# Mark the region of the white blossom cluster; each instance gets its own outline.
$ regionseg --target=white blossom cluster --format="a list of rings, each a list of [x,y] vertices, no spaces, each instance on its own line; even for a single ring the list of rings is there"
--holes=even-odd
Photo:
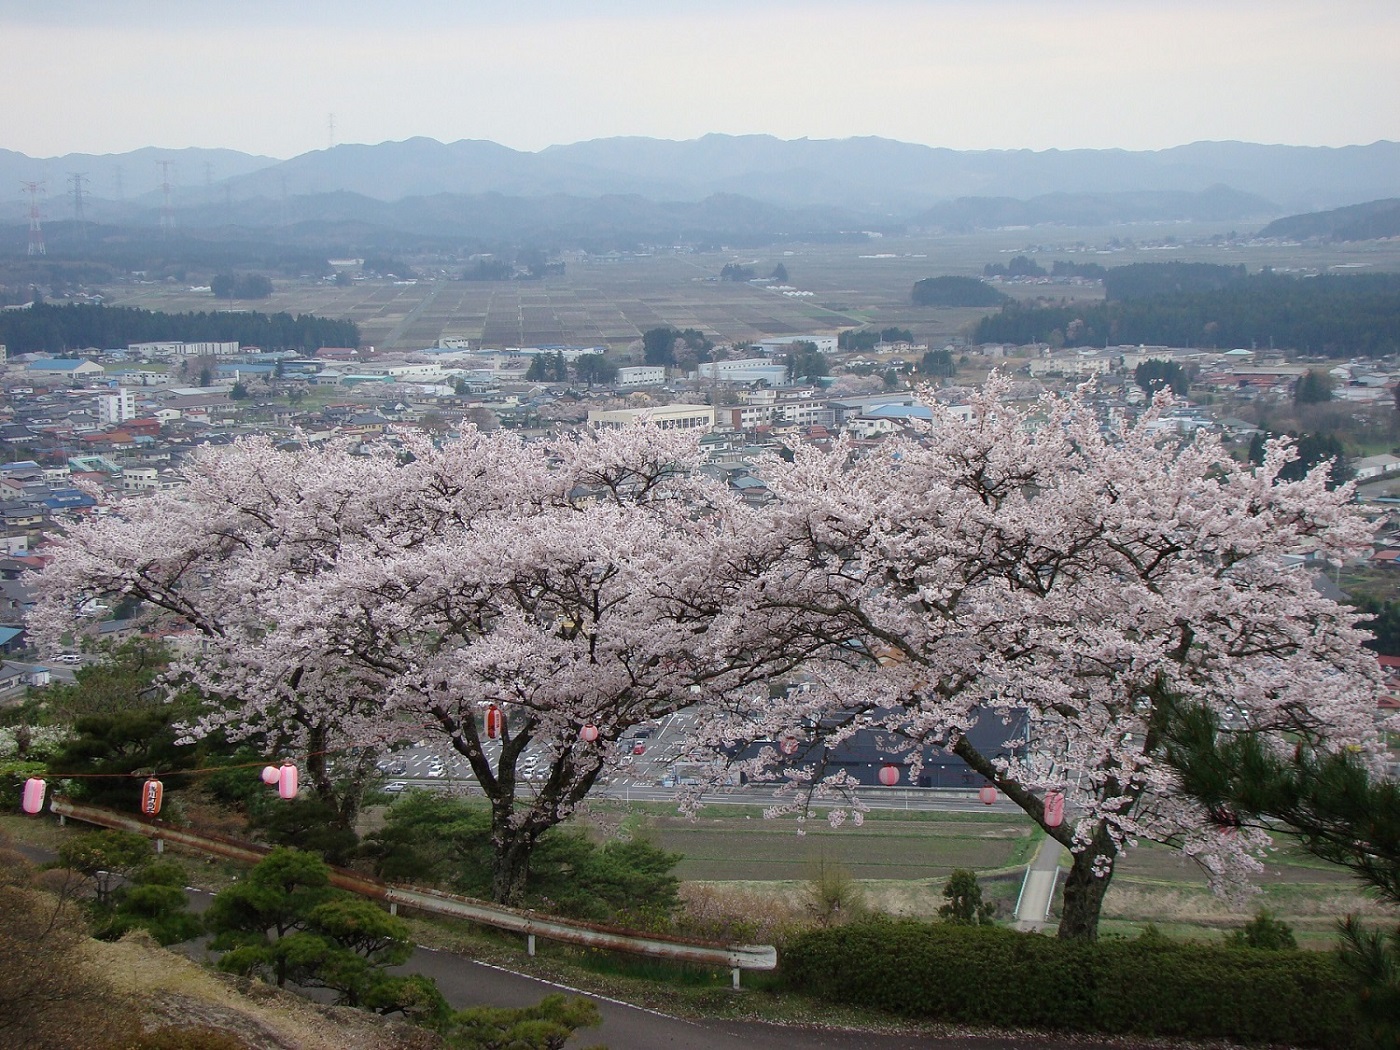
[[[306,749],[371,748],[432,733],[463,755],[492,802],[498,860],[568,815],[598,779],[628,762],[622,742],[633,726],[688,706],[699,708],[698,742],[728,751],[768,741],[745,766],[754,777],[778,768],[794,790],[774,811],[800,810],[812,795],[843,800],[832,822],[862,817],[854,781],[773,745],[791,739],[835,745],[867,730],[904,754],[913,777],[927,745],[952,750],[1075,853],[1075,874],[1102,878],[1137,841],[1170,842],[1197,859],[1222,886],[1253,867],[1266,838],[1249,828],[1229,835],[1180,792],[1157,751],[1171,701],[1205,703],[1282,747],[1300,735],[1333,747],[1378,748],[1374,714],[1379,678],[1354,612],[1319,595],[1292,556],[1339,560],[1364,549],[1371,536],[1345,490],[1327,491],[1324,469],[1293,483],[1277,478],[1292,450],[1275,441],[1262,468],[1235,463],[1212,437],[1164,441],[1145,417],[1104,423],[1078,396],[1012,404],[1007,381],[995,379],[973,397],[971,419],[956,418],[930,399],[933,421],[923,434],[862,452],[841,443],[761,465],[776,503],[752,509],[701,476],[698,437],[643,425],[534,443],[469,428],[443,446],[405,434],[366,456],[340,444],[288,453],[259,438],[199,455],[186,485],[74,529],[47,575],[34,629],[56,639],[86,598],[135,596],[202,631],[207,645],[179,669],[222,703],[188,732],[275,733]],[[996,760],[969,743],[973,727],[1015,723],[1032,745]],[[545,756],[545,779],[519,792],[516,769],[527,748]],[[490,704],[506,716],[501,741],[488,745],[481,718]],[[1064,793],[1066,822],[1045,822],[1045,793]],[[798,673],[807,685],[770,699],[768,682]]]
[[[40,726],[36,727],[0,727],[0,760],[11,760],[19,757],[19,738],[22,733],[27,737],[26,758],[34,760],[42,760],[52,756],[68,739],[69,734],[66,728],[54,726]]]

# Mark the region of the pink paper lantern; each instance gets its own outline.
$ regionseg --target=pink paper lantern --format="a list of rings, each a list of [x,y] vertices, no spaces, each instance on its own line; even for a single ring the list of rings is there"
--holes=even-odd
[[[997,801],[998,795],[996,788],[989,784],[983,786],[978,793],[978,797],[981,802],[986,805],[992,805]]]
[[[784,735],[779,742],[779,750],[785,755],[793,755],[798,749],[799,745],[799,741],[797,737],[793,735]]]
[[[1046,826],[1052,828],[1060,826],[1063,822],[1065,803],[1064,793],[1060,791],[1050,791],[1046,793],[1044,804],[1044,819]]]
[[[280,779],[280,772],[277,766],[270,765],[263,768],[260,775],[263,782],[269,786],[277,784]]]
[[[493,740],[499,739],[503,732],[503,714],[497,705],[493,704],[488,707],[484,720],[484,728],[486,737]]]
[[[880,783],[885,786],[893,786],[899,782],[900,778],[900,768],[892,764],[887,764],[882,767],[877,775]]]
[[[597,741],[599,734],[599,729],[594,725],[590,724],[586,724],[579,730],[579,738],[585,742],[590,743]]]
[[[144,815],[155,816],[159,814],[163,798],[163,785],[161,781],[151,778],[145,782],[142,789],[140,810]]]
[[[299,776],[297,767],[293,764],[287,763],[280,767],[278,783],[279,796],[285,799],[292,799],[296,797],[299,787]]]
[[[22,808],[24,812],[31,814],[37,814],[41,812],[44,804],[46,791],[46,781],[40,778],[28,778],[25,783],[22,798]]]

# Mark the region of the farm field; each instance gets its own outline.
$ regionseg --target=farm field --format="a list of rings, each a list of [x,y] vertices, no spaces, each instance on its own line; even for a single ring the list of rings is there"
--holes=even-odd
[[[1013,908],[1024,868],[1044,838],[1028,821],[1009,815],[961,816],[922,811],[898,816],[871,813],[863,826],[831,830],[814,816],[800,838],[791,819],[765,821],[758,815],[703,812],[695,822],[650,811],[627,821],[661,847],[684,855],[676,871],[684,880],[717,889],[800,905],[807,884],[821,865],[838,866],[859,882],[870,906],[897,914],[930,917],[937,913],[942,885],[954,867],[975,869],[988,899],[998,901],[1003,916]],[[1248,921],[1261,906],[1292,926],[1304,947],[1327,948],[1334,945],[1336,921],[1351,912],[1382,921],[1391,914],[1344,871],[1294,850],[1282,841],[1256,882],[1259,893],[1234,901],[1213,894],[1201,869],[1183,855],[1165,847],[1142,845],[1121,858],[1104,905],[1104,931],[1134,935],[1150,923],[1175,936],[1209,940]]]
[[[1111,240],[1207,237],[1225,230],[1193,224],[1082,229],[1040,228],[918,238],[880,238],[856,244],[795,245],[751,251],[677,252],[599,261],[568,257],[565,275],[536,281],[484,282],[429,280],[407,283],[386,280],[358,281],[345,289],[313,279],[276,279],[271,299],[237,304],[238,309],[315,313],[358,322],[366,346],[405,351],[433,345],[443,336],[459,336],[494,347],[545,344],[597,345],[624,352],[645,330],[662,325],[698,328],[719,341],[744,341],[787,334],[826,334],[866,324],[909,328],[919,340],[939,345],[967,330],[986,310],[915,307],[908,298],[915,281],[940,274],[980,275],[983,266],[1029,250],[1046,269],[1055,258],[1113,266],[1136,262],[1203,261],[1287,270],[1341,267],[1343,272],[1400,269],[1400,244],[1381,242],[1328,246],[1213,247],[1207,244],[1102,252],[1083,247],[1108,244]],[[108,303],[171,311],[226,309],[208,293],[168,284],[124,284],[108,288]],[[796,297],[766,286],[717,281],[720,269],[735,262],[765,275],[781,262],[789,274],[789,290],[812,293]],[[1066,284],[1005,285],[1002,289],[1016,298],[1098,298],[1096,288]]]
[[[1347,914],[1357,914],[1384,923],[1393,921],[1393,910],[1382,905],[1347,872],[1284,846],[1270,859],[1264,872],[1254,881],[1259,893],[1240,901],[1225,900],[1212,894],[1201,871],[1185,857],[1164,847],[1148,846],[1134,850],[1119,865],[1104,905],[1105,930],[1130,933],[1150,923],[1176,936],[1208,937],[1213,930],[1239,926],[1262,907],[1292,925],[1301,946],[1327,948],[1336,943],[1336,922]]]
[[[647,833],[658,846],[683,855],[676,873],[685,880],[785,881],[805,879],[818,862],[839,864],[859,880],[937,880],[940,884],[954,868],[970,868],[985,872],[1019,868],[1028,861],[1039,839],[1027,822],[1005,817],[940,821],[935,813],[918,820],[866,820],[863,826],[831,830],[822,819],[809,819],[806,833],[799,837],[795,820],[764,820],[760,817],[738,818],[703,814],[695,822],[676,817],[658,817],[648,822]]]

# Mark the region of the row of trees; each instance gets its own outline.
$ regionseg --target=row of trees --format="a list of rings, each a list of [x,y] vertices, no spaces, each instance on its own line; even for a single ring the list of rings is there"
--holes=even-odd
[[[898,342],[913,343],[914,337],[910,330],[890,326],[883,329],[853,329],[843,330],[838,336],[838,349],[845,351],[864,351],[869,350],[882,343],[889,344]]]
[[[786,354],[786,361],[789,380],[804,379],[814,381],[829,374],[829,367],[826,357],[818,349],[816,343],[804,340],[792,343]]]
[[[1039,277],[1048,276],[1048,271],[1025,255],[1016,255],[1008,263],[990,263],[985,265],[983,269],[983,277]]]
[[[643,333],[644,363],[648,365],[676,366],[681,355],[703,362],[708,361],[715,344],[703,332],[692,328],[682,330],[666,326],[650,329]]]
[[[74,529],[46,574],[35,631],[57,640],[89,597],[135,597],[203,632],[207,652],[179,668],[213,703],[185,732],[260,737],[307,755],[305,784],[349,821],[379,749],[428,733],[465,756],[489,803],[493,898],[521,900],[535,845],[606,776],[629,761],[621,742],[635,725],[698,704],[698,742],[726,755],[764,741],[742,770],[779,781],[794,804],[826,797],[837,821],[861,813],[850,782],[813,757],[865,730],[900,750],[912,780],[929,745],[952,751],[1072,852],[1061,936],[1092,937],[1116,861],[1137,841],[1169,842],[1196,858],[1222,886],[1257,870],[1262,833],[1220,836],[1208,810],[1184,795],[1162,758],[1169,699],[1183,697],[1224,713],[1279,746],[1373,747],[1377,671],[1353,612],[1317,594],[1292,555],[1338,558],[1366,547],[1370,530],[1319,470],[1288,481],[1289,446],[1269,441],[1259,466],[1237,464],[1206,434],[1183,446],[1156,433],[1153,418],[1103,421],[1078,397],[1011,406],[1005,379],[975,396],[965,421],[930,403],[936,425],[920,440],[895,439],[859,456],[843,444],[761,464],[775,504],[750,508],[698,471],[703,459],[695,436],[643,427],[584,434],[533,445],[468,429],[442,448],[409,436],[366,457],[339,446],[288,453],[259,438],[199,455],[187,485]],[[537,790],[517,797],[518,763],[527,748],[545,757]],[[1011,725],[990,751],[973,746],[966,734],[978,723]],[[492,704],[505,716],[499,746],[487,751],[483,717]],[[768,683],[797,674],[806,686],[771,696]],[[797,762],[776,741],[807,740]],[[326,768],[325,753],[339,752],[339,787]],[[1063,823],[1046,798],[1067,799]]]
[[[1400,350],[1400,274],[1326,275],[1305,279],[1263,273],[1229,280],[1215,290],[1187,290],[1138,298],[1126,296],[1102,303],[1061,306],[1029,306],[1008,302],[999,313],[982,319],[974,331],[974,341],[1023,344],[1052,341],[1052,333],[1068,347],[1137,343],[1178,346],[1238,347],[1275,346],[1332,357],[1383,356]]]
[[[211,291],[219,299],[266,299],[272,295],[273,287],[271,280],[263,274],[246,274],[222,273],[211,278],[210,285]]]
[[[976,278],[957,276],[941,276],[922,279],[915,283],[911,291],[911,300],[915,305],[943,307],[978,307],[999,306],[1010,301],[1008,297],[990,285]]]
[[[125,347],[131,343],[176,340],[191,342],[236,340],[242,344],[271,349],[295,349],[309,352],[324,346],[359,346],[359,331],[356,323],[307,315],[215,312],[172,314],[135,308],[79,304],[57,305],[38,303],[28,309],[0,312],[0,340],[12,353],[43,352],[57,353],[90,347],[109,348]]]
[[[614,382],[618,374],[618,367],[602,354],[582,354],[574,361],[571,369],[562,352],[550,354],[541,353],[534,356],[526,373],[526,380],[534,382],[569,382],[571,378],[590,387],[595,383],[604,384]]]

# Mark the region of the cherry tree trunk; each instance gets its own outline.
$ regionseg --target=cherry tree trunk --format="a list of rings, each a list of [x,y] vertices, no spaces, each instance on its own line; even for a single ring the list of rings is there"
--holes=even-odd
[[[1059,938],[1070,940],[1096,940],[1103,902],[1110,883],[1116,858],[1116,852],[1106,833],[1101,829],[1090,848],[1072,854],[1072,864],[1062,891],[1062,908],[1058,931]],[[1094,871],[1097,857],[1099,872]]]
[[[514,806],[500,804],[493,799],[491,840],[493,849],[492,874],[492,902],[509,906],[518,906],[523,899],[529,874],[531,857],[540,832],[539,828],[521,827],[512,822]]]
[[[327,760],[328,737],[323,727],[313,726],[308,736],[308,753],[304,783],[308,783],[317,799],[331,809],[335,814],[334,822],[337,827],[353,831],[358,818],[363,784],[351,777],[342,790],[338,789]]]

